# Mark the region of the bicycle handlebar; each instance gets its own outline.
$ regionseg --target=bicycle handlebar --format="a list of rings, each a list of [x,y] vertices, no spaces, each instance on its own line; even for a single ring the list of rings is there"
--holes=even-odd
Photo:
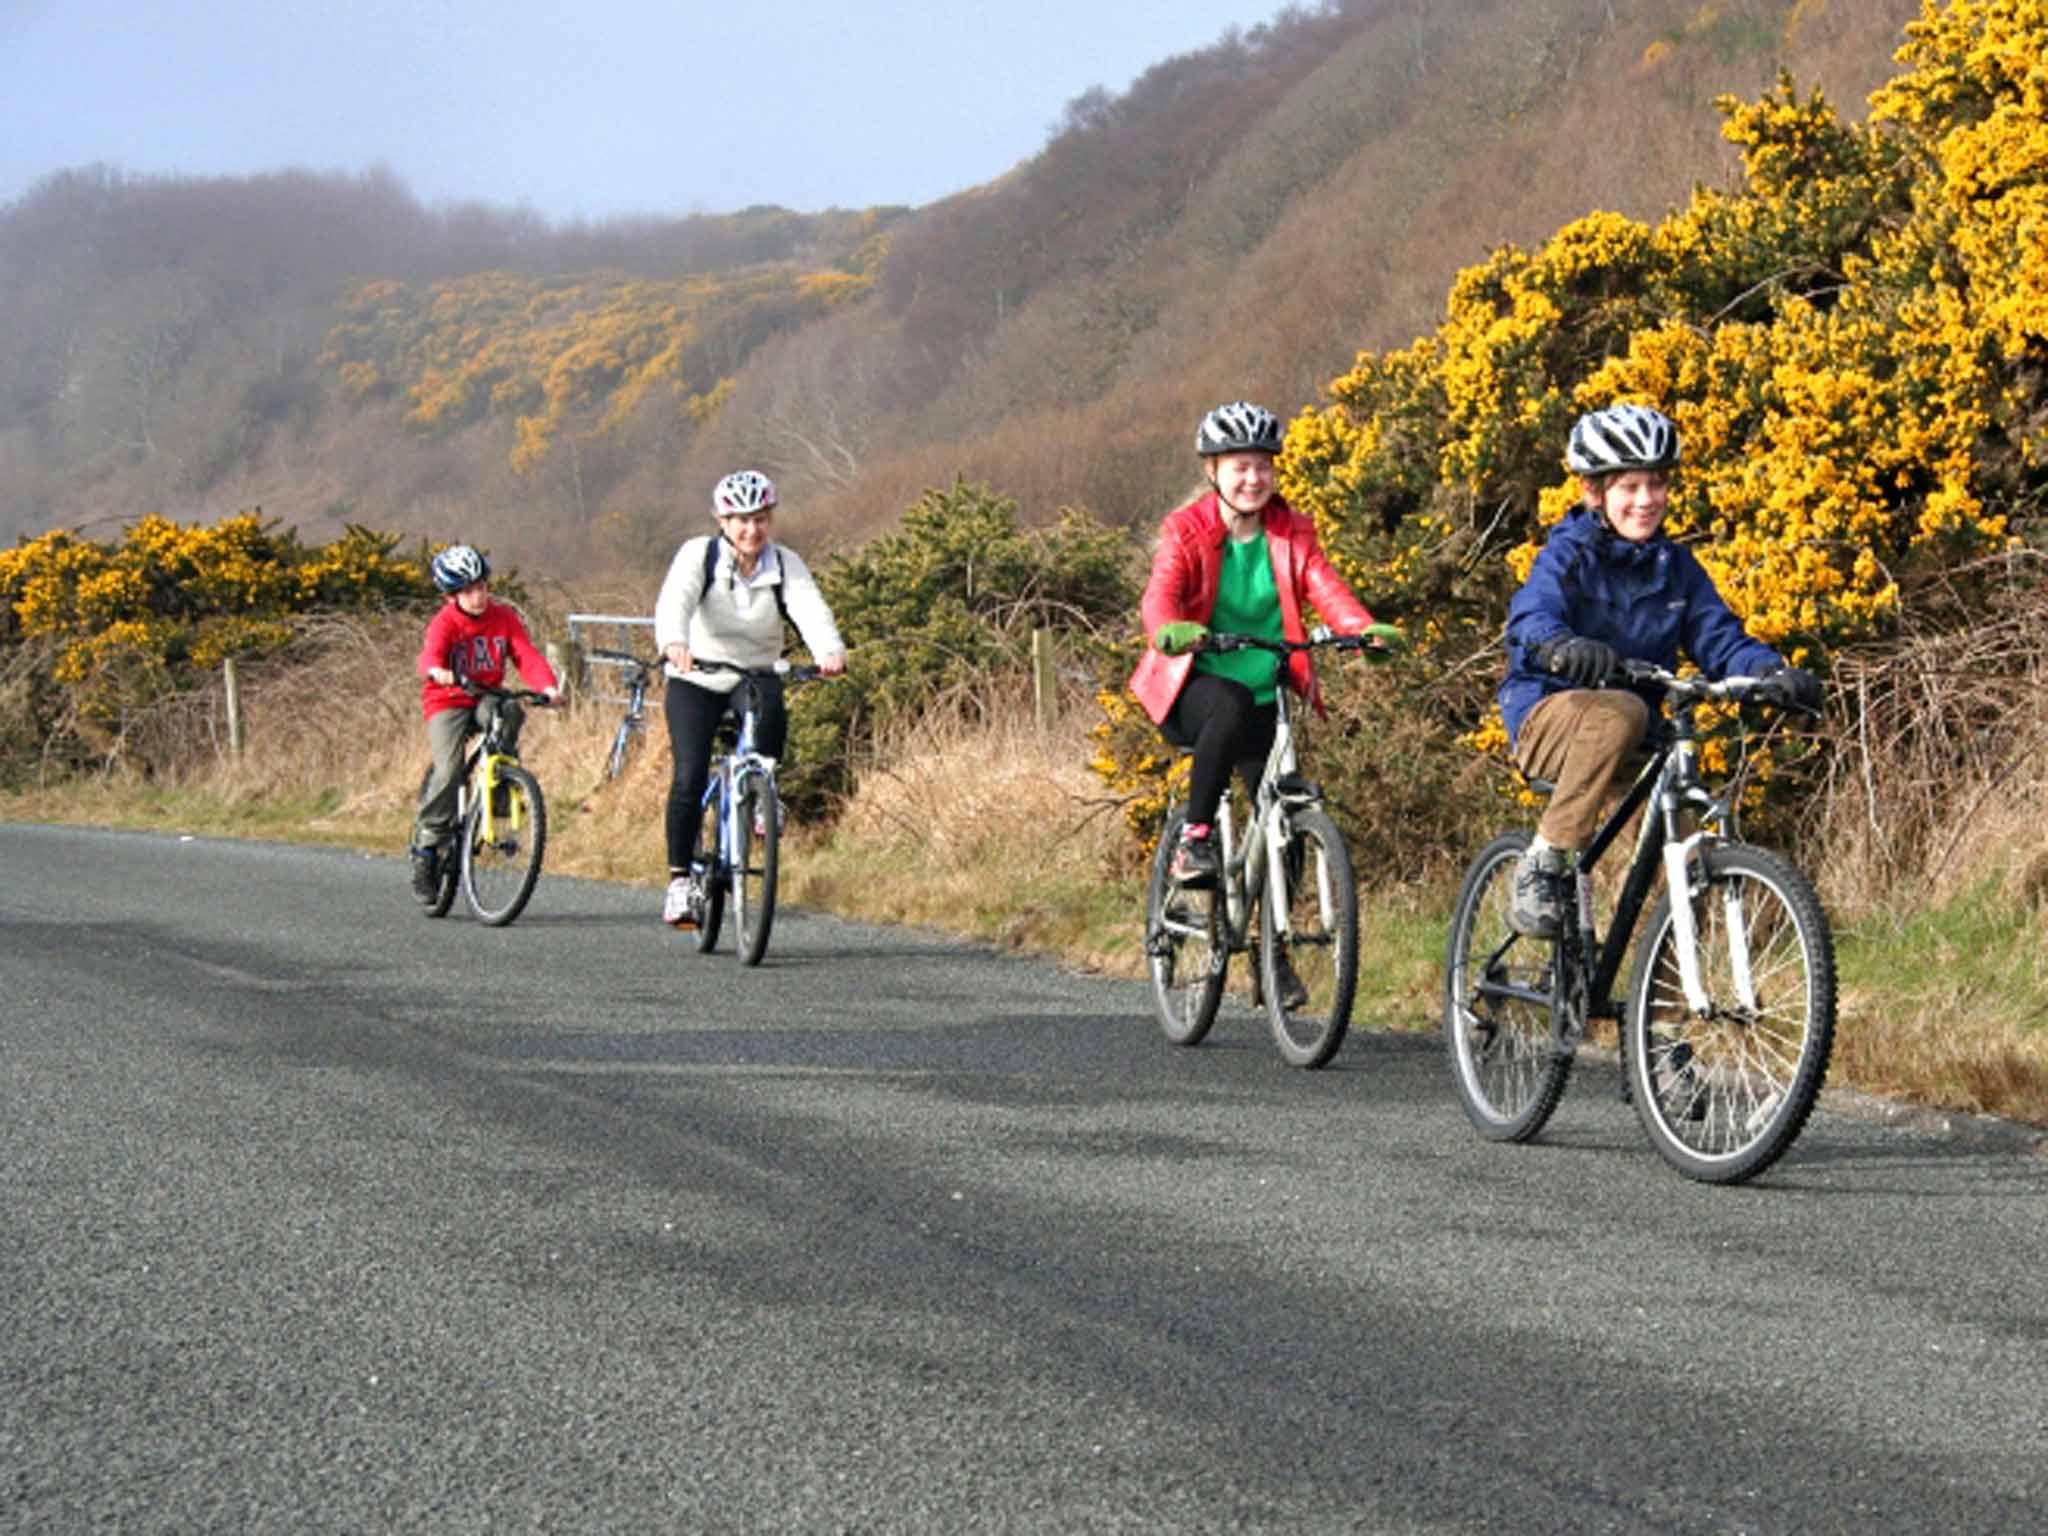
[[[532,703],[542,707],[550,707],[553,702],[546,693],[526,688],[513,689],[467,681],[458,684],[467,692],[480,699],[488,697],[523,703]]]
[[[818,666],[811,664],[797,664],[781,659],[764,668],[752,668],[721,660],[692,656],[692,671],[710,673],[733,673],[745,678],[781,677],[791,681],[815,680],[825,675]]]
[[[635,668],[643,672],[651,672],[659,666],[659,660],[649,660],[627,652],[605,648],[591,648],[586,653],[587,657],[608,660],[618,663],[622,666]]]
[[[1777,697],[1770,679],[1751,675],[1732,675],[1713,682],[1699,675],[1682,676],[1654,663],[1624,658],[1603,686],[1631,683],[1649,683],[1661,687],[1668,696],[1682,703],[1719,702],[1754,702],[1772,704],[1786,710],[1818,717],[1821,711],[1807,708]]]
[[[1320,625],[1304,641],[1272,640],[1263,637],[1212,630],[1194,650],[1220,653],[1244,649],[1258,649],[1282,656],[1319,649],[1359,652],[1376,661],[1388,660],[1405,640],[1398,628],[1390,624],[1377,623],[1354,635],[1339,635]]]

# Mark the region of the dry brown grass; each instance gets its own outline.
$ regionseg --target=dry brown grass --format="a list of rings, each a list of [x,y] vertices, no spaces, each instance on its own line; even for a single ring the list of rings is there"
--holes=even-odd
[[[891,731],[833,829],[832,837],[794,865],[793,898],[878,920],[934,926],[1007,946],[1055,954],[1073,963],[1135,974],[1139,878],[1115,802],[1088,767],[1087,719],[1071,701],[1051,729],[1040,729],[1020,684],[965,704],[941,705]]]

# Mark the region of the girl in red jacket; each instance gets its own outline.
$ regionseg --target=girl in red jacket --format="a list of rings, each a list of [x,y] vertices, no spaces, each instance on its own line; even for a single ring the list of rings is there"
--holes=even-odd
[[[535,647],[517,610],[489,598],[490,563],[476,548],[458,543],[440,552],[431,563],[432,578],[447,600],[428,624],[416,668],[423,681],[422,701],[433,766],[420,794],[411,854],[414,891],[423,900],[432,900],[438,881],[437,856],[440,843],[453,839],[463,745],[471,732],[485,730],[499,701],[475,696],[465,685],[501,686],[508,659],[517,665],[522,681],[546,694],[550,705],[559,697],[558,680],[543,654]],[[507,730],[515,741],[519,724],[515,714],[507,720]]]
[[[1274,734],[1281,659],[1261,649],[1214,653],[1197,650],[1210,630],[1298,641],[1305,640],[1304,602],[1340,634],[1359,634],[1374,620],[1322,553],[1312,522],[1276,495],[1274,461],[1281,443],[1281,426],[1270,410],[1242,401],[1216,407],[1198,427],[1196,447],[1212,490],[1167,516],[1141,604],[1142,621],[1151,641],[1128,685],[1169,743],[1193,751],[1187,820],[1171,873],[1182,884],[1213,883],[1219,862],[1211,825],[1234,764],[1249,790],[1255,789]],[[1299,652],[1287,660],[1286,684],[1314,704],[1319,701],[1309,655]]]

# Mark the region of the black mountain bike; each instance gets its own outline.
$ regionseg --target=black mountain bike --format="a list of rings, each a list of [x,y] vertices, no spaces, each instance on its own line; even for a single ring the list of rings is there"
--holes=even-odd
[[[1708,791],[1697,765],[1698,711],[1709,703],[1739,703],[1757,696],[1762,680],[1735,676],[1714,684],[1633,660],[1622,664],[1628,680],[1661,684],[1671,704],[1671,733],[1602,825],[1568,877],[1561,935],[1555,942],[1519,937],[1506,924],[1510,882],[1530,835],[1514,830],[1493,839],[1468,868],[1455,908],[1445,966],[1445,1039],[1457,1089],[1471,1123],[1489,1140],[1524,1141],[1539,1134],[1565,1092],[1577,1050],[1592,1017],[1619,1021],[1623,1096],[1630,1099],[1653,1146],[1678,1171],[1701,1182],[1735,1184],[1764,1171],[1794,1143],[1818,1099],[1831,1053],[1836,1004],[1834,946],[1827,918],[1810,881],[1782,857],[1740,841],[1733,797]],[[1634,853],[1604,939],[1594,923],[1592,871],[1638,809],[1644,811]],[[1624,999],[1610,995],[1643,908],[1658,881],[1664,885],[1642,931]]]
[[[504,926],[520,916],[536,885],[544,857],[547,825],[545,804],[538,781],[521,764],[511,738],[525,703],[546,704],[543,693],[467,684],[473,694],[502,701],[489,726],[467,749],[458,792],[458,831],[436,849],[437,879],[434,896],[423,903],[429,917],[442,918],[452,907],[458,883],[477,919],[488,926]]]

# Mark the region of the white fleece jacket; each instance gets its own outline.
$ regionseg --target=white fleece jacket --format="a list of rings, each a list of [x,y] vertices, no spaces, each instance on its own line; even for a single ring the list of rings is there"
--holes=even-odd
[[[784,654],[784,625],[773,587],[780,583],[790,619],[814,658],[844,651],[844,645],[828,606],[812,574],[797,553],[773,541],[763,548],[751,580],[739,577],[732,548],[721,539],[709,590],[704,581],[706,543],[717,534],[686,539],[672,561],[655,604],[655,642],[660,651],[681,640],[694,656],[756,668],[770,666]],[[740,681],[734,673],[680,673],[666,665],[663,671],[715,692],[730,692]]]

